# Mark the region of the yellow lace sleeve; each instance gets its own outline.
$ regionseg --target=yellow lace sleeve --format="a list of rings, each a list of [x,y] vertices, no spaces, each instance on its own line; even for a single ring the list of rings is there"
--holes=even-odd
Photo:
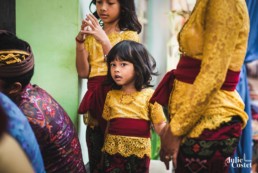
[[[108,105],[110,98],[110,96],[108,92],[107,94],[104,106],[102,116],[104,119],[108,121],[110,116],[110,109]]]
[[[87,52],[89,52],[89,46],[90,42],[89,44],[91,37],[89,34],[85,39],[84,43],[84,47]]]
[[[138,36],[137,32],[131,31],[125,31],[123,35],[123,40],[130,40],[138,42],[140,41],[139,38],[139,34]]]
[[[149,103],[150,105],[150,118],[153,124],[158,124],[164,122],[166,122],[167,121],[163,110],[162,106],[156,102],[153,104]]]
[[[238,7],[235,0],[209,0],[204,18],[205,20],[203,24],[204,32],[204,41],[202,62],[200,72],[196,78],[191,88],[185,94],[184,103],[179,107],[177,112],[173,116],[170,123],[172,131],[174,134],[179,136],[186,135],[195,125],[201,117],[202,113],[209,104],[214,95],[215,95],[223,83],[231,60],[231,55],[235,53],[233,51],[236,44],[236,40],[239,35],[239,32],[243,22],[241,15],[241,11]]]

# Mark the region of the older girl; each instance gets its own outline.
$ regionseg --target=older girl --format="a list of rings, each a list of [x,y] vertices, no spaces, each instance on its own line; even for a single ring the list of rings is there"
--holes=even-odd
[[[138,33],[141,33],[141,25],[138,20],[136,14],[134,0],[92,0],[91,5],[96,5],[96,11],[92,14],[87,15],[85,20],[82,21],[81,29],[76,38],[76,66],[79,77],[88,79],[88,89],[79,107],[79,113],[85,114],[84,118],[87,125],[86,139],[88,148],[90,168],[91,172],[99,172],[97,166],[100,162],[101,154],[101,149],[103,145],[103,133],[105,129],[106,122],[101,117],[106,94],[110,87],[102,87],[101,84],[105,79],[107,72],[107,68],[105,60],[105,55],[107,55],[112,46],[123,40],[130,40],[139,41]]]

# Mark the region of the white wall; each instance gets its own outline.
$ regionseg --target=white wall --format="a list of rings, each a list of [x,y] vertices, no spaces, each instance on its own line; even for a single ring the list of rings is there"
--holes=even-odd
[[[157,83],[161,80],[164,75],[166,71],[167,57],[167,48],[166,46],[170,36],[169,35],[169,16],[168,16],[170,5],[170,1],[168,0],[149,0],[148,3],[147,14],[148,12],[148,26],[146,30],[147,37],[146,46],[149,51],[155,59],[157,64],[157,68],[160,74],[158,77],[154,78],[153,84],[157,85]]]
[[[86,126],[83,121],[83,117],[82,115],[78,115],[78,132],[79,138],[81,145],[82,150],[83,158],[85,165],[88,161],[88,153],[86,141]],[[89,0],[79,0],[79,15],[78,20],[81,21],[86,17],[86,14],[90,13],[89,9],[89,5],[91,1]],[[79,80],[79,104],[82,99],[87,89],[87,80],[85,79],[81,80]],[[78,33],[80,29],[80,24],[78,27]],[[81,24],[81,22],[78,23]]]

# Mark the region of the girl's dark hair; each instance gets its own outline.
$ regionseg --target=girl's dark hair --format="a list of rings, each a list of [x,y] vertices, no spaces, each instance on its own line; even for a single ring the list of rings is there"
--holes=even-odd
[[[26,87],[29,84],[34,73],[34,66],[31,70],[24,74],[16,77],[10,77],[0,78],[2,80],[5,82],[6,82],[5,88],[6,88],[10,87],[13,83],[18,82],[22,84],[22,88]]]
[[[136,13],[134,0],[118,0],[120,4],[121,10],[120,14],[120,18],[118,24],[121,31],[130,30],[135,31],[139,34],[141,31],[142,27],[139,21],[138,20]],[[100,19],[97,13],[97,11],[93,12],[91,10],[91,8],[92,4],[96,5],[96,0],[92,0],[89,6],[90,11],[92,12],[94,16],[98,19]]]
[[[155,60],[146,49],[143,45],[139,43],[134,41],[125,40],[116,44],[109,52],[107,56],[108,73],[107,76],[107,83],[112,85],[114,89],[120,89],[121,87],[116,84],[111,75],[110,64],[112,61],[116,60],[127,61],[133,64],[136,76],[135,77],[135,87],[137,91],[139,91],[144,88],[149,87],[151,87],[150,83],[152,79],[152,75],[158,75],[158,73],[154,71],[156,67],[156,63]]]

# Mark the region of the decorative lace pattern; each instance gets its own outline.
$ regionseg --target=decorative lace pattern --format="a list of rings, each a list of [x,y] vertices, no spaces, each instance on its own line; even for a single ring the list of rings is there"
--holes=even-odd
[[[108,121],[115,118],[126,118],[141,119],[149,121],[153,123],[159,123],[166,122],[166,118],[163,111],[162,106],[156,103],[154,105],[149,103],[149,100],[153,93],[153,89],[148,88],[138,92],[136,92],[131,94],[127,94],[122,91],[118,90],[113,90],[108,92],[105,103],[103,113],[103,118]],[[135,137],[127,136],[123,136],[107,134],[104,145],[103,150],[104,151],[110,154],[114,154],[118,153],[126,157],[131,155],[135,155],[141,158],[145,155],[150,156],[150,139],[148,138]]]
[[[166,119],[163,111],[162,106],[157,103],[153,104],[149,103],[149,100],[153,93],[153,90],[149,88],[145,89],[141,90],[143,91],[133,93],[131,94],[127,94],[122,91],[118,90],[113,90],[109,92],[108,92],[105,103],[103,113],[103,118],[107,120],[107,121],[112,119],[115,118],[129,118],[138,119],[151,120],[153,124],[154,123],[160,123],[166,121]]]
[[[198,137],[205,128],[212,129],[216,128],[223,122],[229,121],[233,115],[239,115],[243,119],[243,128],[246,124],[248,117],[244,111],[244,105],[238,93],[234,91],[232,92],[220,90],[225,78],[227,70],[240,71],[243,63],[246,51],[249,28],[249,22],[247,8],[244,0],[198,0],[194,9],[189,19],[182,29],[179,35],[180,51],[189,56],[202,60],[201,69],[193,84],[188,84],[175,80],[173,91],[170,96],[169,111],[171,118],[171,126],[173,134],[181,136],[184,135],[191,137]]]
[[[128,105],[135,101],[135,99],[133,95],[132,94],[128,94],[124,93],[121,95],[120,102],[120,103],[124,105]]]
[[[149,157],[150,157],[151,149],[151,145],[150,138],[131,137],[114,135],[108,134],[106,137],[104,146],[102,150],[112,155],[118,153],[125,157],[128,157],[132,155],[136,155],[137,157],[142,158],[146,155]]]
[[[91,67],[90,76],[88,77],[101,76],[105,76],[107,73],[107,68],[106,64],[104,60],[103,50],[101,44],[97,42],[93,36],[90,35],[86,37],[85,45],[85,49],[88,51],[89,55],[89,62]],[[117,43],[123,40],[131,40],[139,42],[139,37],[137,33],[138,32],[130,31],[123,31],[119,33],[112,33],[108,35],[108,37],[110,41],[112,46],[113,46]]]

